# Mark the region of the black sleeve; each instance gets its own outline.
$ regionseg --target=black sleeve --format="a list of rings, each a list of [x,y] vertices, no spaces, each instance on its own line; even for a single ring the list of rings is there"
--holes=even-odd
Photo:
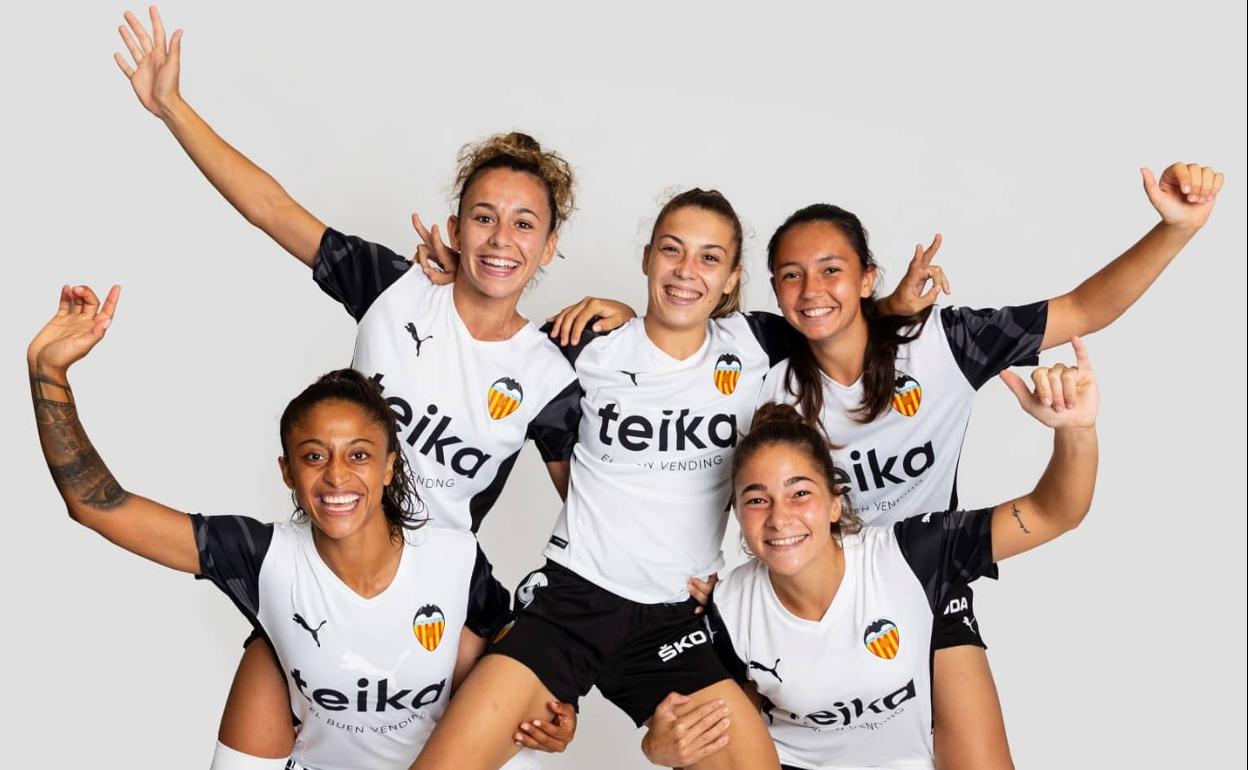
[[[726,625],[712,599],[704,614],[706,625],[712,640],[712,648],[732,678],[739,684],[743,684],[749,680],[747,663],[741,659],[734,647]]]
[[[956,307],[942,308],[940,312],[943,327],[955,359],[970,384],[977,389],[1011,365],[1038,365],[1038,355],[1047,324],[1048,304],[1046,300],[1027,305],[988,309],[973,309]]]
[[[476,551],[476,557],[470,582],[465,625],[469,630],[488,641],[511,619],[510,592],[492,575],[492,566],[478,544]]]
[[[589,343],[598,338],[607,336],[615,330],[603,333],[595,332],[591,328],[593,324],[599,320],[599,316],[594,316],[586,326],[582,333],[578,343],[565,346],[560,345],[557,341],[549,336],[550,332],[553,327],[553,321],[545,323],[540,327],[540,331],[547,336],[548,340],[553,344],[571,365],[575,366],[576,360]]]
[[[773,366],[790,357],[795,345],[805,344],[804,338],[780,315],[762,311],[755,311],[744,314],[751,331],[769,356],[769,366]]]
[[[579,423],[581,416],[581,400],[583,393],[578,380],[573,380],[541,410],[528,426],[527,437],[535,443],[544,462],[555,462],[569,459],[578,436]]]
[[[385,247],[354,236],[348,236],[328,227],[322,237],[313,267],[313,279],[325,292],[343,305],[358,323],[375,300],[410,268],[410,263]]]
[[[273,533],[273,525],[242,516],[215,516],[207,517],[192,513],[192,524],[199,556],[200,568],[198,578],[210,580],[225,593],[252,623],[259,629],[259,572],[270,545]]]
[[[993,509],[987,508],[970,511],[951,511],[926,514],[905,519],[894,525],[895,536],[903,556],[922,585],[934,612],[943,607],[951,590],[983,576],[995,577],[995,565],[993,561],[991,529]]]

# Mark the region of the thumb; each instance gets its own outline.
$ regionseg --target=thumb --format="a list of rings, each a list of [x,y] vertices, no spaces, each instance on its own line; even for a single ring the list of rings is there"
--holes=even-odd
[[[1140,168],[1144,189],[1149,198],[1154,199],[1160,192],[1155,178],[1150,169],[1146,167]]]
[[[1029,409],[1032,401],[1032,396],[1023,380],[1016,374],[1008,370],[1003,370],[999,375],[1000,378],[1011,392],[1015,395],[1023,409]]]
[[[183,33],[183,29],[176,29],[171,38],[169,44],[169,59],[176,64],[180,61],[181,43]]]

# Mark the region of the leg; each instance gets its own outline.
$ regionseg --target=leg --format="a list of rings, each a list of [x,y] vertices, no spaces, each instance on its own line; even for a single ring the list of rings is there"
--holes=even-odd
[[[520,749],[511,738],[522,722],[548,718],[546,704],[556,698],[529,668],[513,658],[498,654],[489,654],[479,661],[452,701],[410,770],[497,770]]]
[[[933,674],[933,736],[937,768],[1009,769],[1013,768],[1000,704],[985,649],[977,646],[965,645],[936,650]]]
[[[218,740],[229,748],[244,754],[268,758],[287,758],[292,750],[295,735],[286,680],[269,646],[258,637],[253,637],[246,646],[228,696],[219,731]]]
[[[728,743],[723,749],[691,766],[690,770],[758,770],[779,768],[779,761],[774,744],[758,710],[736,683],[731,680],[724,680],[698,691],[690,696],[694,703],[703,703],[712,699],[723,699],[730,712],[730,725],[728,731]]]

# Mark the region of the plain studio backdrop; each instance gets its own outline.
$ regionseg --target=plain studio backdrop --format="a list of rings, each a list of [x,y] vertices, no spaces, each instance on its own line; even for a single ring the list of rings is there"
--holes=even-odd
[[[1020,767],[1242,767],[1245,714],[1245,13],[1243,3],[868,4],[658,4],[174,2],[162,6],[168,30],[184,26],[182,94],[208,121],[326,223],[412,253],[411,211],[445,222],[456,149],[491,132],[521,128],[567,156],[579,174],[579,210],[563,231],[562,253],[520,305],[536,321],[588,293],[644,302],[639,252],[664,194],[693,184],[723,190],[746,220],[747,307],[774,309],[762,255],[767,237],[787,214],[811,201],[837,202],[862,216],[891,290],[917,242],[941,231],[954,304],[996,306],[1060,295],[1120,253],[1158,220],[1141,189],[1138,167],[1197,160],[1226,172],[1227,184],[1210,222],[1134,308],[1088,342],[1102,385],[1102,463],[1096,500],[1085,526],[1062,540],[1004,565],[1000,582],[980,581],[977,606]],[[355,325],[297,263],[235,213],[202,178],[159,122],[142,110],[111,58],[124,5],[78,0],[11,9],[4,57],[3,206],[8,252],[3,340],[6,531],[0,539],[6,678],[1,708],[7,767],[206,767],[247,624],[218,590],[120,551],[68,519],[39,454],[21,355],[66,282],[125,286],[116,322],[100,347],[72,372],[84,422],[101,453],[127,489],[188,510],[283,519],[291,506],[277,469],[277,419],[287,400],[320,373],[349,363]],[[961,460],[961,499],[971,508],[1027,492],[1045,466],[1051,437],[994,381],[981,392]],[[535,567],[559,506],[536,452],[528,448],[480,537],[506,583]],[[595,693],[584,699],[576,742],[547,768],[644,768],[637,730]],[[742,560],[735,524],[724,544],[731,564]],[[1066,347],[1043,360],[1071,360]]]

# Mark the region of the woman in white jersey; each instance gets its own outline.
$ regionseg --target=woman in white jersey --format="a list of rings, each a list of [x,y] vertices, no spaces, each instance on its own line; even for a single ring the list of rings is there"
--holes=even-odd
[[[382,246],[326,227],[291,198],[274,179],[227,144],[183,101],[178,88],[181,30],[167,40],[158,14],[152,9],[152,35],[128,12],[121,34],[135,62],[116,56],[143,106],[162,120],[206,177],[239,212],[310,269],[319,286],[342,304],[359,324],[353,366],[368,375],[383,391],[399,423],[402,445],[434,525],[474,532],[497,499],[524,443],[534,440],[562,497],[566,490],[569,459],[578,417],[579,391],[571,368],[550,341],[517,312],[518,297],[539,268],[554,258],[559,227],[573,209],[571,169],[564,160],[524,134],[498,135],[461,151],[456,187],[459,209],[447,221],[447,232],[464,257],[455,286],[435,286],[421,270],[409,270],[409,262]],[[284,713],[286,682],[261,644],[246,650],[222,718],[221,739],[227,746],[261,757],[283,756],[291,741],[290,719]],[[545,709],[525,718],[543,717],[528,745],[559,749],[570,737],[572,710],[558,706],[556,726],[545,719]],[[555,743],[539,733],[554,729]]]
[[[405,768],[417,754],[445,708],[452,690],[480,652],[467,637],[486,633],[509,599],[493,582],[489,566],[471,532],[426,524],[389,406],[374,384],[354,369],[328,373],[289,403],[280,419],[281,469],[296,506],[296,516],[274,525],[243,516],[192,516],[132,493],[118,483],[92,445],[80,421],[66,371],[100,342],[115,313],[119,291],[115,286],[102,306],[90,288],[62,288],[59,309],[29,345],[27,356],[37,427],[46,462],[71,517],[119,546],[165,566],[212,580],[270,643],[291,686],[286,707],[300,719],[287,769],[330,770]],[[533,756],[526,756],[516,767],[535,767]]]
[[[845,493],[846,471],[833,463],[825,437],[788,405],[767,404],[757,412],[750,434],[742,440],[733,464],[734,503],[745,543],[755,558],[732,571],[715,589],[715,607],[725,632],[716,637],[763,711],[785,770],[844,770],[869,767],[914,770],[933,768],[931,654],[939,616],[965,583],[990,572],[994,563],[1041,545],[1079,525],[1090,508],[1098,459],[1095,421],[1099,399],[1095,379],[1081,341],[1074,339],[1078,366],[1039,370],[1063,384],[1063,397],[1048,407],[1012,373],[1002,373],[1025,410],[1054,431],[1053,454],[1043,475],[1029,494],[983,510],[931,512],[882,526],[864,528]]]

